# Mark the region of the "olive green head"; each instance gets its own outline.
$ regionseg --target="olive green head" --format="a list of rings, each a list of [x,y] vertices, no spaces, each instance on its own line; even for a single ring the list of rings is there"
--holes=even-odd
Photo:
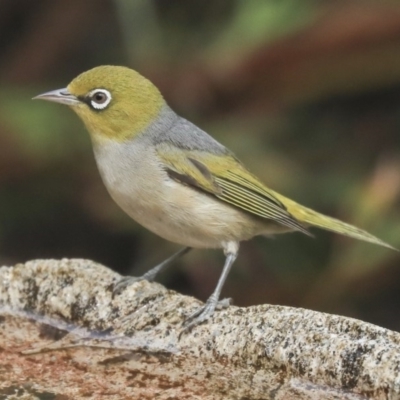
[[[45,93],[34,98],[48,100],[68,105],[80,116],[94,140],[109,139],[121,141],[131,138],[140,133],[157,118],[164,104],[164,100],[158,89],[148,80],[132,69],[119,66],[99,66],[81,74],[71,81],[67,88],[57,90]]]

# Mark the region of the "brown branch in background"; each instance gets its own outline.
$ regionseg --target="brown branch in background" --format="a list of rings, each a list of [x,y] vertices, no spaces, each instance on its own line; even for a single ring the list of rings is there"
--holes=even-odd
[[[291,34],[282,37],[273,42],[260,47],[241,64],[231,72],[219,77],[219,90],[230,107],[235,108],[243,107],[243,102],[250,111],[254,107],[263,112],[267,109],[321,98],[332,95],[354,93],[400,82],[400,10],[397,3],[355,2],[322,2],[318,8],[315,21]]]

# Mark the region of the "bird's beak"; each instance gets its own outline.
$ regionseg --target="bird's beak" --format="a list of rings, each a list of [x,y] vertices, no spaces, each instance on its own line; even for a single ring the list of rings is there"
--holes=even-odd
[[[69,92],[67,88],[63,88],[61,89],[55,90],[44,93],[37,96],[32,99],[36,99],[45,100],[72,106],[75,105],[79,104],[80,102],[77,97],[73,95]]]

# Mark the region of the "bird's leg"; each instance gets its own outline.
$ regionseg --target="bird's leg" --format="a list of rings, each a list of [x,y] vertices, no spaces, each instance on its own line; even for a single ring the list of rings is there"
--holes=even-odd
[[[183,329],[180,334],[203,322],[213,315],[216,308],[226,308],[229,304],[228,299],[219,300],[220,294],[227,277],[232,266],[237,257],[239,246],[238,242],[228,242],[225,247],[224,250],[226,257],[224,267],[216,287],[214,291],[203,306],[198,309],[185,320]]]
[[[174,254],[139,277],[128,276],[124,277],[119,281],[115,284],[114,288],[113,293],[116,294],[120,292],[125,288],[133,283],[138,281],[143,280],[153,281],[159,272],[163,270],[173,262],[177,259],[185,254],[191,250],[191,247],[185,247]]]

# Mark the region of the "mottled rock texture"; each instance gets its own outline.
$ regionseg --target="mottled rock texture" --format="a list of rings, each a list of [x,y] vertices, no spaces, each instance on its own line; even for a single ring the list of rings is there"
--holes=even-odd
[[[39,260],[0,269],[0,399],[24,398],[29,399],[239,399],[400,399],[400,334],[358,320],[301,309],[267,305],[245,308],[232,306],[218,313],[208,322],[179,337],[182,322],[200,303],[196,300],[171,291],[156,283],[140,281],[113,297],[113,285],[121,277],[105,267],[88,260]]]

